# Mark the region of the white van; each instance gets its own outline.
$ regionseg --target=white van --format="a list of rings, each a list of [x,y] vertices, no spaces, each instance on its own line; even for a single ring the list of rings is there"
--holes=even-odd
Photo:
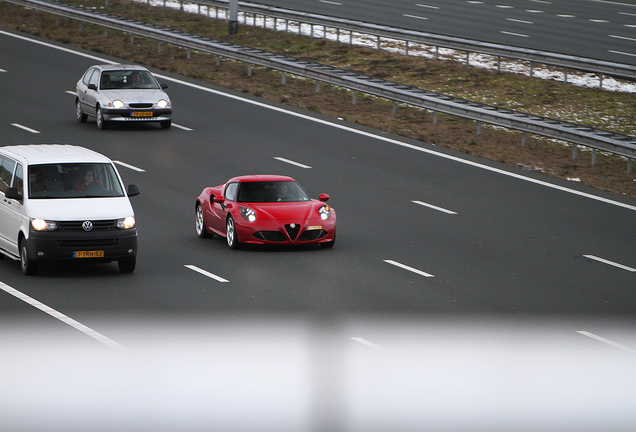
[[[0,146],[0,259],[5,256],[20,260],[22,272],[27,275],[36,274],[39,261],[48,260],[81,260],[105,262],[117,261],[121,272],[133,272],[136,264],[137,246],[137,233],[133,209],[128,197],[139,194],[139,186],[132,184],[125,190],[120,176],[113,162],[103,155],[79,146],[51,144]]]

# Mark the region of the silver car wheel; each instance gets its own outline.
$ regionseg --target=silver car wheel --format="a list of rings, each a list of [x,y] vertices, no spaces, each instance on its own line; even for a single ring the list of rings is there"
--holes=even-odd
[[[195,226],[197,234],[200,238],[204,238],[210,236],[206,229],[205,224],[202,206],[199,203],[196,208],[195,222]]]
[[[83,113],[82,109],[81,108],[81,104],[79,100],[77,100],[76,103],[76,116],[78,121],[83,123],[87,121],[87,115]]]
[[[234,221],[232,217],[233,216],[229,216],[227,220],[226,229],[226,233],[228,246],[232,249],[236,250],[241,248],[241,244],[239,243],[237,235]]]
[[[103,117],[103,113],[101,107],[97,107],[96,117],[97,125],[98,129],[102,130],[103,129],[107,129],[107,123],[104,119]]]

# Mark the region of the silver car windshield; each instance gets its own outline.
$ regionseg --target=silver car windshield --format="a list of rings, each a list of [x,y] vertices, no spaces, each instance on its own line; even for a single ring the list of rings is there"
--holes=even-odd
[[[31,165],[28,169],[28,193],[30,199],[61,199],[95,197],[120,197],[124,196],[122,185],[112,165],[105,163],[76,163],[74,164],[51,164]]]
[[[147,89],[160,89],[160,86],[150,72],[141,70],[109,70],[102,72],[100,82],[100,89],[105,90]]]
[[[272,202],[288,202],[309,201],[310,199],[306,193],[298,183],[294,181],[271,181],[269,182],[242,182],[238,191],[237,202],[257,202],[261,203]]]

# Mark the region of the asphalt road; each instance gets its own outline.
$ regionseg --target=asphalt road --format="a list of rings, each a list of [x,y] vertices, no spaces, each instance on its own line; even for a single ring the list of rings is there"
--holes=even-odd
[[[100,132],[92,119],[82,125],[75,120],[73,91],[76,81],[90,65],[114,60],[54,44],[37,43],[0,32],[0,145],[31,143],[68,143],[89,147],[115,160],[126,183],[139,183],[142,195],[132,198],[139,232],[139,258],[134,274],[119,274],[116,264],[73,263],[43,266],[35,278],[21,275],[17,261],[0,260],[0,331],[6,370],[22,364],[18,379],[7,373],[4,397],[20,407],[34,391],[43,394],[34,404],[63,418],[64,409],[55,411],[45,396],[54,394],[57,387],[44,385],[53,367],[63,365],[59,381],[77,379],[77,394],[69,391],[68,398],[83,402],[81,389],[97,388],[134,395],[107,399],[100,392],[89,412],[98,414],[132,404],[142,420],[162,406],[171,421],[185,416],[158,395],[168,387],[196,406],[204,401],[212,413],[225,412],[207,397],[191,401],[201,382],[216,382],[238,400],[243,396],[261,408],[251,414],[259,421],[275,412],[286,420],[272,421],[272,430],[374,430],[376,416],[411,418],[414,424],[394,423],[394,430],[415,430],[433,420],[408,403],[397,402],[390,397],[403,382],[423,401],[428,400],[419,384],[430,383],[415,364],[450,367],[444,358],[454,358],[458,369],[445,371],[491,397],[501,398],[511,390],[492,367],[505,358],[515,363],[519,387],[532,387],[536,364],[524,363],[541,351],[545,369],[564,348],[570,356],[557,360],[559,368],[582,358],[598,362],[555,379],[541,375],[539,382],[568,389],[574,395],[588,384],[576,378],[589,372],[609,374],[598,387],[612,396],[599,400],[595,396],[570,409],[579,412],[575,426],[588,425],[591,417],[603,412],[603,425],[620,427],[631,424],[634,411],[625,406],[626,393],[636,379],[631,367],[636,340],[630,329],[636,308],[636,256],[633,225],[636,202],[369,129],[156,71],[160,81],[168,83],[175,112],[171,130],[161,130],[158,125],[124,125]],[[221,238],[199,240],[194,231],[194,200],[204,187],[219,184],[233,176],[258,173],[291,175],[314,197],[327,192],[338,215],[338,238],[334,249],[249,247],[232,252]],[[243,373],[234,381],[217,371],[241,367],[247,361],[255,371],[280,378],[281,391],[294,390],[270,401],[283,412],[264,408],[258,396],[271,391],[271,382]],[[124,372],[114,366],[99,344],[148,354]],[[89,350],[93,367],[58,352],[67,342]],[[495,318],[500,330],[520,329],[515,335],[492,339],[480,323]],[[166,359],[176,339],[179,353],[184,346],[206,350],[195,357]],[[437,381],[438,403],[462,394],[463,389]],[[37,430],[36,421],[7,410],[12,425],[27,425],[10,430]],[[377,377],[377,366],[398,374],[368,388],[362,371]],[[563,395],[552,393],[543,406],[522,414],[542,418]],[[440,321],[443,335],[461,336],[456,345],[430,344],[429,331],[438,342]],[[460,397],[458,403],[469,411],[488,402]],[[472,380],[477,369],[494,387],[485,389]],[[250,415],[242,419],[236,407],[240,430],[254,430]],[[143,385],[130,390],[131,380],[110,379],[131,373]],[[85,430],[89,416],[61,430]],[[298,350],[308,347],[313,356],[307,367]],[[344,394],[362,397],[360,404],[341,403]],[[402,355],[378,360],[375,353],[389,350]],[[309,344],[305,336],[324,332],[328,337]],[[506,402],[518,408],[525,400],[519,395]],[[500,426],[505,430],[517,420],[504,416]],[[243,318],[257,320],[255,327],[241,328]],[[27,392],[12,393],[28,377]],[[372,407],[385,397],[387,405],[376,413]],[[201,324],[183,331],[179,324],[193,321]],[[299,400],[294,397],[299,376],[303,391]],[[264,360],[253,352],[254,344],[267,353]],[[464,419],[453,419],[454,430],[462,430]],[[240,393],[248,381],[258,392]],[[608,371],[600,359],[618,362]],[[315,385],[305,386],[307,368]],[[442,421],[453,409],[436,413]],[[283,365],[268,349],[290,362]],[[217,278],[207,276],[189,267],[193,265]],[[223,334],[223,342],[206,339]],[[500,410],[489,405],[494,419]],[[304,168],[276,158],[302,163]],[[149,399],[142,406],[136,396]],[[92,369],[106,368],[105,376]],[[271,328],[271,319],[283,319]],[[395,324],[405,318],[410,325]]]
[[[422,1],[404,0],[258,0],[255,3],[391,26],[395,27],[506,45],[609,61],[623,64],[636,65],[636,3],[632,0],[615,1],[599,0],[561,0],[557,1],[541,0],[428,0]]]

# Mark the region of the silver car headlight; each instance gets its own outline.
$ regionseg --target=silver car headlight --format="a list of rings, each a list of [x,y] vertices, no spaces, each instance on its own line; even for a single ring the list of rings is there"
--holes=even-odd
[[[116,100],[112,102],[113,107],[117,109],[120,109],[124,107],[124,103],[120,100]]]
[[[31,225],[34,230],[39,231],[52,231],[57,229],[57,224],[53,221],[49,221],[35,218],[31,220]]]
[[[256,220],[256,216],[254,210],[247,207],[240,207],[239,212],[243,218],[250,222],[254,222]]]
[[[322,220],[326,220],[330,218],[331,214],[331,208],[327,205],[322,205],[318,210],[319,213]]]
[[[157,105],[161,108],[166,108],[169,104],[166,100],[162,99],[157,102]]]
[[[135,228],[135,219],[132,215],[128,217],[122,219],[118,219],[117,223],[117,227],[120,229],[130,229]]]

